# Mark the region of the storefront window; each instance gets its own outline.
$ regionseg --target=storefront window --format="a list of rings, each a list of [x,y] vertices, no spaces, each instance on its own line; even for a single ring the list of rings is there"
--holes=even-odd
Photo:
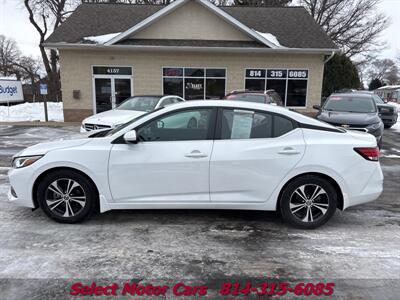
[[[164,94],[167,95],[176,95],[182,97],[183,97],[183,87],[182,89],[183,83],[183,78],[164,78],[164,83],[163,81],[164,87]]]
[[[210,68],[186,68],[174,67],[172,68],[163,68],[163,88],[164,94],[173,94],[178,95],[188,100],[213,99],[221,99],[225,96],[226,74],[226,69]]]
[[[279,94],[286,106],[293,107],[305,107],[306,105],[308,81],[308,70],[272,69],[246,69],[245,76],[245,89],[256,91],[263,91],[269,89],[273,89]]]

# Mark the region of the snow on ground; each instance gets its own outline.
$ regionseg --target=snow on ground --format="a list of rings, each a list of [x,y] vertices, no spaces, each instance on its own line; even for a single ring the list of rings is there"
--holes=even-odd
[[[397,123],[390,128],[393,129],[398,132],[400,132],[400,118],[399,116]],[[400,115],[400,103],[389,102],[388,104],[392,105],[396,107],[397,107],[398,112]]]
[[[93,36],[84,37],[83,40],[84,40],[97,43],[98,44],[104,44],[115,37],[121,33],[122,32],[118,32],[116,33],[112,33],[103,35]]]
[[[44,108],[43,102],[37,102],[33,103],[26,103],[10,106],[0,106],[0,121],[6,122],[31,121],[45,121]],[[48,117],[49,121],[64,121],[63,112],[63,102],[47,102],[48,112]]]

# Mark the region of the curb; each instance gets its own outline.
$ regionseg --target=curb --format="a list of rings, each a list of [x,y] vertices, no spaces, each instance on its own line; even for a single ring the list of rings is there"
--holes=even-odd
[[[0,126],[21,126],[40,127],[58,127],[75,126],[79,126],[82,124],[79,122],[49,122],[31,121],[25,121],[21,122],[0,122]]]

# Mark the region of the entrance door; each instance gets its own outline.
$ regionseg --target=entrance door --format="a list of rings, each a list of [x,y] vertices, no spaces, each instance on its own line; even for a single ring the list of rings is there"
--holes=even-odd
[[[93,92],[94,96],[93,103],[93,107],[94,113],[98,113],[113,109],[123,101],[132,96],[133,92],[132,83],[132,67],[109,67],[93,66]]]
[[[113,108],[117,106],[122,102],[128,98],[131,97],[131,79],[123,78],[115,78],[114,81],[115,96],[114,99],[115,102]]]
[[[98,113],[106,111],[112,109],[112,79],[108,78],[95,78],[95,101],[96,99],[95,113]]]

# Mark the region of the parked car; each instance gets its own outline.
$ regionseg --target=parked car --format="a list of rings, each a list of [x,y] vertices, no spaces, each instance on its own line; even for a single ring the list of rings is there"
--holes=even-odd
[[[224,99],[231,100],[235,100],[249,102],[263,103],[281,106],[283,106],[283,102],[279,94],[274,90],[258,91],[243,90],[239,90],[237,91],[233,91],[225,96]]]
[[[10,202],[33,208],[39,207],[51,218],[59,222],[74,223],[89,217],[98,206],[102,212],[114,209],[219,209],[280,210],[285,221],[300,228],[316,228],[329,220],[338,208],[343,210],[351,206],[371,201],[382,193],[383,177],[379,162],[379,152],[375,138],[367,133],[341,129],[280,107],[256,103],[214,100],[216,101],[188,101],[151,112],[114,129],[100,132],[88,138],[39,144],[25,149],[14,157],[9,175],[10,189],[8,195]],[[196,126],[177,127],[168,125],[185,119],[187,125],[194,114],[200,117]]]
[[[178,96],[170,95],[144,95],[140,96],[135,96],[127,99],[114,109],[93,115],[87,118],[82,121],[81,131],[82,133],[95,130],[112,128],[125,123],[136,117],[159,108],[184,101],[184,99]]]
[[[385,128],[389,128],[396,124],[398,117],[398,113],[397,108],[393,105],[388,104],[378,95],[372,92],[368,91],[358,91],[354,93],[356,93],[367,94],[372,96],[377,106],[380,117],[383,123]]]
[[[347,129],[362,131],[372,134],[376,139],[379,147],[381,148],[384,125],[381,119],[380,119],[377,107],[372,95],[357,93],[336,93],[338,94],[333,94],[327,98],[322,107],[318,105],[312,106],[319,111],[316,117],[317,119],[331,124],[331,125],[343,127]]]

